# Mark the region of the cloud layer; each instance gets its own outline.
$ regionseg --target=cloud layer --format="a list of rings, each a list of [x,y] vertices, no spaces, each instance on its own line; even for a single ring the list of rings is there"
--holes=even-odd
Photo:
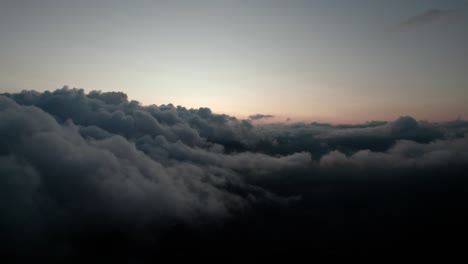
[[[452,228],[457,227],[466,198],[468,160],[468,121],[457,120],[441,124],[419,121],[407,116],[391,122],[370,122],[356,125],[309,123],[253,125],[248,121],[214,113],[209,108],[187,109],[177,105],[143,106],[119,92],[102,93],[96,90],[87,94],[82,90],[65,88],[51,92],[26,91],[0,96],[0,200],[2,249],[7,256],[21,259],[21,257],[42,256],[63,260],[71,256],[102,256],[130,261],[157,258],[174,249],[190,251],[209,246],[221,254],[227,254],[229,249],[216,244],[222,240],[226,245],[236,245],[248,252],[261,254],[265,248],[276,248],[272,241],[290,241],[289,246],[308,240],[307,245],[319,250],[339,247],[350,236],[365,244],[362,250],[376,245],[369,242],[378,238],[386,245],[407,239],[407,229],[417,235],[431,230],[432,234],[437,234],[436,223],[446,223],[458,217]],[[257,252],[249,252],[250,245],[260,243]],[[103,241],[98,251],[92,245]]]

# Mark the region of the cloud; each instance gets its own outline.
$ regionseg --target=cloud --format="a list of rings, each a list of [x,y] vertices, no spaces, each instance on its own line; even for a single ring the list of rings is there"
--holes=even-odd
[[[143,106],[119,92],[105,93],[94,91],[87,94],[81,89],[62,88],[52,92],[25,91],[18,93],[0,95],[0,227],[2,253],[18,261],[45,255],[61,261],[81,255],[84,259],[99,256],[105,260],[153,262],[166,254],[173,258],[180,252],[229,254],[233,250],[260,255],[283,249],[322,253],[324,248],[342,248],[340,242],[360,234],[354,243],[345,247],[355,250],[373,250],[376,245],[389,246],[395,241],[410,245],[420,236],[407,236],[406,229],[440,239],[436,223],[450,223],[451,230],[459,232],[467,219],[462,216],[467,200],[468,122],[461,120],[436,124],[404,116],[390,122],[376,121],[351,125],[333,125],[325,123],[308,123],[252,125],[250,121],[214,113],[208,108],[190,109],[168,105]]]
[[[461,11],[457,10],[430,9],[422,13],[407,19],[398,26],[401,28],[409,28],[423,26],[427,24],[446,21],[456,20],[462,15]]]
[[[273,115],[257,114],[253,115],[251,115],[250,114],[249,119],[254,120],[266,119],[274,117]]]

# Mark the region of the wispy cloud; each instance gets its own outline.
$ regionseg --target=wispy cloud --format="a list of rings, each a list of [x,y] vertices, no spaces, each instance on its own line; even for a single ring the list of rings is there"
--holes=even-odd
[[[251,115],[250,114],[249,119],[253,120],[266,119],[275,117],[273,115],[263,114],[254,114],[256,115]]]
[[[452,21],[460,18],[462,14],[461,10],[449,9],[445,10],[441,9],[431,9],[424,12],[409,18],[399,24],[399,27],[402,28],[417,27],[422,26],[428,24],[446,21]]]

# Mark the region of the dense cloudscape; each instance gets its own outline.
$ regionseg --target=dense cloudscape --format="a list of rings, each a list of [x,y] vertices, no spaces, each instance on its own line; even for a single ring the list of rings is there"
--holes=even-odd
[[[210,108],[188,109],[170,104],[143,106],[135,101],[129,101],[125,93],[92,91],[87,95],[83,90],[65,88],[51,92],[26,91],[0,95],[0,231],[3,255],[17,261],[39,256],[58,261],[94,256],[103,260],[138,261],[153,260],[163,256],[176,257],[226,255],[254,255],[317,252],[322,254],[353,253],[362,254],[396,248],[410,250],[411,241],[418,241],[418,246],[430,248],[447,241],[452,233],[464,234],[468,160],[468,122],[460,120],[439,124],[416,120],[408,116],[389,122],[374,121],[355,125],[334,125],[323,123],[308,123],[252,125],[250,121],[211,112]]]

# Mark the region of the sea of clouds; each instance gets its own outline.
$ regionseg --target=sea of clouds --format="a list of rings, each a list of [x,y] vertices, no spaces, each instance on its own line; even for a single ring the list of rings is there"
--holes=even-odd
[[[459,120],[443,123],[432,123],[405,116],[391,122],[375,121],[353,125],[335,125],[323,123],[281,123],[254,125],[250,121],[212,112],[209,108],[189,109],[171,104],[143,106],[135,101],[130,101],[125,93],[93,91],[87,94],[84,90],[65,87],[51,92],[25,91],[0,95],[0,231],[3,255],[16,259],[38,256],[62,259],[70,256],[97,255],[104,257],[116,255],[124,259],[155,258],[164,250],[187,249],[191,243],[216,247],[220,255],[233,250],[250,252],[274,247],[281,243],[297,243],[305,240],[311,248],[323,250],[346,245],[363,250],[381,245],[387,246],[403,241],[447,234],[443,229],[460,231],[465,219],[462,212],[466,208],[468,180],[468,121]],[[216,245],[221,240],[232,246]],[[271,115],[255,114],[255,118]]]

